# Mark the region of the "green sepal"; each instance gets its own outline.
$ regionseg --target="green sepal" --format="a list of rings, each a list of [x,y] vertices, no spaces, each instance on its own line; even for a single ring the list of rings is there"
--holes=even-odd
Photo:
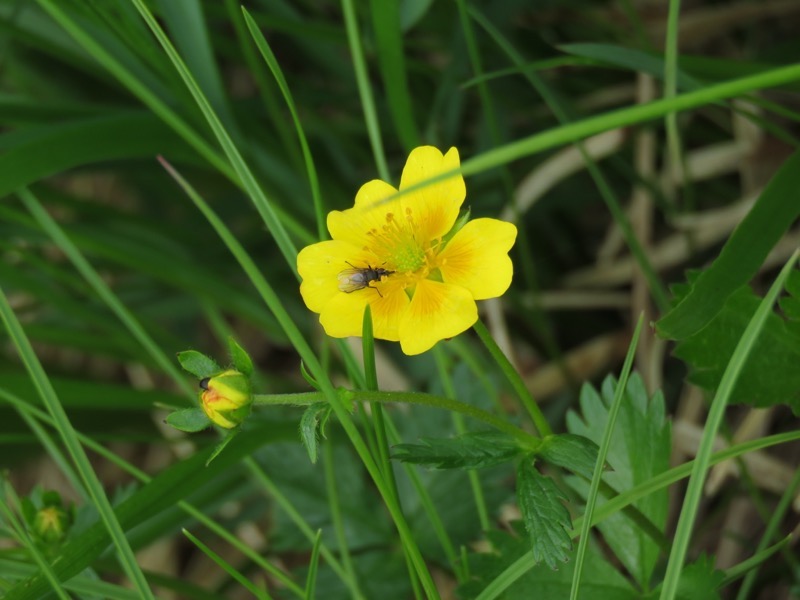
[[[540,448],[536,453],[537,457],[553,465],[559,466],[587,479],[591,480],[596,462],[599,448],[596,443],[583,436],[574,434],[560,434],[549,436],[543,439]]]
[[[305,410],[302,416],[300,424],[300,429],[301,439],[307,451],[312,464],[316,463],[318,456],[318,444],[320,436],[324,437],[324,427],[327,422],[331,412],[331,406],[326,402],[319,402],[311,405]]]
[[[233,366],[238,371],[249,377],[253,372],[253,363],[251,358],[247,352],[239,345],[233,337],[228,337],[228,343]]]
[[[211,426],[211,422],[201,408],[195,407],[172,412],[166,417],[165,422],[176,429],[189,433],[199,432]]]
[[[241,432],[242,428],[238,427],[234,429],[228,430],[228,433],[216,447],[211,454],[205,464],[207,468],[213,460],[217,457],[232,440]]]
[[[178,352],[177,357],[183,369],[201,379],[215,375],[219,373],[223,370],[213,359],[199,352],[192,350]]]
[[[444,247],[464,226],[469,220],[471,216],[471,208],[468,208],[461,210],[453,226],[442,238],[442,247]]]

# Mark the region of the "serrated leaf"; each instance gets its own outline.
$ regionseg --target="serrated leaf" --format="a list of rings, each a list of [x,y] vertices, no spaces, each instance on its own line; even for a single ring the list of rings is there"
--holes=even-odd
[[[626,490],[646,481],[668,469],[671,446],[670,424],[665,420],[663,395],[659,392],[649,398],[641,377],[634,372],[629,378],[626,393],[620,408],[606,463],[613,469],[603,475],[603,480],[618,491]],[[608,545],[643,588],[647,588],[660,552],[658,545],[624,513],[617,513],[597,525]],[[600,395],[590,384],[583,385],[580,396],[581,415],[571,411],[567,416],[567,427],[570,432],[581,435],[597,443],[601,440],[618,382],[609,375],[602,384]],[[634,506],[662,532],[665,526],[668,504],[667,489],[637,501]],[[590,484],[582,478],[568,476],[567,483],[585,499]],[[597,506],[604,504],[608,499],[600,492]]]
[[[308,453],[311,463],[316,463],[318,456],[318,448],[319,434],[331,411],[330,405],[326,402],[319,402],[311,405],[304,411],[300,423],[300,427],[301,439]]]
[[[719,600],[720,596],[719,589],[723,582],[725,575],[722,571],[715,569],[713,558],[702,554],[696,562],[684,566],[681,572],[676,595],[676,600]],[[655,599],[659,597],[661,589],[660,584],[647,598]]]
[[[484,590],[488,584],[494,581],[510,566],[531,549],[524,530],[520,532],[523,537],[513,536],[506,532],[493,530],[486,533],[487,539],[491,542],[492,552],[468,555],[469,571],[472,580],[458,588],[458,598],[474,598]],[[570,560],[556,571],[543,564],[537,565],[527,571],[502,593],[503,600],[563,600],[569,597],[573,577],[574,561]],[[584,600],[634,600],[640,597],[627,578],[603,558],[598,550],[590,546],[587,551],[582,574],[582,581],[579,599]]]
[[[781,403],[787,403],[796,414],[800,414],[800,371],[796,367],[800,358],[800,324],[796,321],[785,321],[774,313],[769,315],[759,336],[743,367],[729,402],[747,404],[758,407],[766,407]],[[674,355],[686,362],[690,368],[689,380],[708,391],[715,390],[739,340],[762,300],[747,287],[743,286],[729,297],[723,307],[704,329],[675,345]],[[783,313],[790,319],[793,315],[793,303],[797,298],[790,296],[782,300],[781,306],[790,308]]]
[[[211,426],[211,423],[204,411],[201,408],[195,407],[172,412],[166,417],[165,422],[176,429],[189,433],[199,432]]]
[[[538,563],[543,561],[552,569],[556,569],[558,564],[567,561],[573,544],[570,537],[571,523],[570,515],[564,504],[568,499],[551,478],[543,475],[534,467],[532,460],[524,459],[519,464],[517,474],[517,501],[522,514],[526,529],[530,536],[533,558]]]
[[[399,444],[393,447],[392,458],[405,462],[423,465],[437,469],[475,469],[493,466],[509,462],[524,451],[513,438],[501,432],[490,431],[468,433],[454,438],[445,439],[437,438],[421,438],[421,444]]]
[[[734,231],[712,265],[701,273],[686,296],[656,324],[660,336],[671,339],[682,340],[701,332],[722,309],[731,295],[748,283],[758,271],[769,253],[800,214],[800,203],[792,201],[800,184],[800,150],[788,158],[771,180],[747,215]]]
[[[593,472],[599,449],[596,443],[583,436],[571,434],[560,434],[549,436],[543,439],[541,447],[536,453],[537,457],[551,464],[565,468],[588,479],[592,478]]]
[[[251,358],[247,352],[230,336],[228,340],[229,349],[231,356],[233,367],[238,371],[249,377],[253,372],[253,363]]]
[[[220,366],[211,358],[199,352],[192,350],[186,350],[178,353],[177,357],[183,369],[201,379],[215,375],[223,371]]]

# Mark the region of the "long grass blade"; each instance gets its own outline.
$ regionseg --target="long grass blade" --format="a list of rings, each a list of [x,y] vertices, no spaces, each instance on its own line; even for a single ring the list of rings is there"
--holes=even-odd
[[[800,250],[796,250],[783,268],[751,319],[736,348],[725,370],[710,408],[686,492],[665,574],[660,599],[665,600],[673,600],[676,596],[680,575],[688,548],[707,471],[709,467],[715,438],[723,419],[727,403],[746,360],[773,306],[800,254]]]

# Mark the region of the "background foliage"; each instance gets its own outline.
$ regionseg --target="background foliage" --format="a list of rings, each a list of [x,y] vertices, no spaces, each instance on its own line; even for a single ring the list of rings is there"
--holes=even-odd
[[[0,0],[0,342],[0,465],[7,470],[0,519],[0,589],[8,598],[73,597],[139,598],[151,587],[164,598],[269,597],[381,598],[442,597],[642,598],[787,597],[798,590],[798,559],[780,539],[796,525],[798,374],[798,277],[790,257],[797,246],[800,5],[790,2],[511,1],[488,3],[421,0],[251,1],[243,8],[232,0],[118,0],[107,2]],[[472,331],[413,359],[378,341],[375,356],[380,390],[415,391],[457,400],[533,432],[516,396],[533,396],[556,434],[535,449],[462,415],[409,403],[384,407],[406,538],[337,411],[256,406],[245,427],[207,467],[220,435],[212,430],[187,436],[163,424],[169,410],[196,406],[198,382],[180,370],[176,354],[189,348],[213,357],[222,367],[245,360],[228,354],[231,335],[251,354],[258,393],[309,392],[314,359],[335,385],[372,389],[353,348],[327,340],[299,297],[294,258],[296,250],[325,236],[324,214],[349,207],[360,184],[377,177],[396,183],[408,152],[421,143],[460,149],[472,217],[496,216],[518,224],[514,284],[504,299],[483,305],[484,323],[521,378],[512,381]],[[48,506],[70,515],[67,536],[54,542],[36,529],[34,513]],[[376,404],[349,417],[376,459],[381,455],[369,418]],[[640,314],[644,319],[630,379],[622,364]],[[716,439],[732,445],[726,461],[710,452]],[[787,289],[775,310],[766,290]],[[64,506],[44,490],[58,490]]]

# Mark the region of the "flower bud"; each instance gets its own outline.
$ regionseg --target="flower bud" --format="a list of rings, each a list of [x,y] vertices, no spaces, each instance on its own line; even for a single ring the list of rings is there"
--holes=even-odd
[[[60,505],[54,505],[46,506],[38,511],[35,516],[33,521],[32,528],[34,533],[44,544],[49,546],[60,542],[65,536],[71,524],[71,515]]]
[[[252,401],[252,396],[249,378],[241,372],[234,370],[228,370],[217,375],[201,380],[200,386],[204,391],[200,394],[201,405],[208,418],[217,425],[227,429],[231,429],[240,425],[249,414]]]

